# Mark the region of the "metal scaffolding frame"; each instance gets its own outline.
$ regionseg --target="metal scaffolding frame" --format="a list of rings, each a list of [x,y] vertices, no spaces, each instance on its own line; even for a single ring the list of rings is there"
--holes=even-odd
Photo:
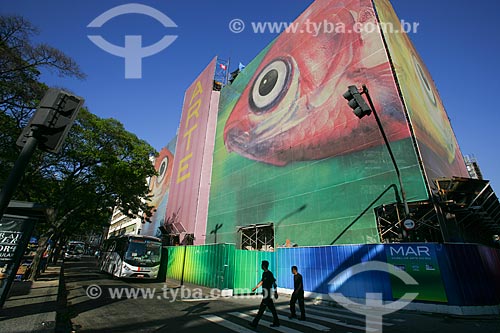
[[[274,251],[275,244],[274,243],[274,227],[273,223],[269,223],[265,224],[255,224],[246,226],[242,226],[237,229],[240,233],[240,239],[241,249],[253,250],[266,251]]]
[[[401,206],[396,203],[386,204],[375,208],[378,232],[381,242],[385,243],[414,241],[423,242],[474,242],[489,245],[500,235],[500,204],[497,197],[488,181],[468,178],[452,177],[454,178],[442,178],[434,180],[437,189],[433,198],[429,200],[409,203],[410,217],[415,223],[414,229],[408,230],[403,227],[404,218]]]
[[[463,234],[464,241],[484,242],[489,243],[494,235],[500,235],[500,204],[496,195],[491,187],[489,182],[485,180],[455,177],[451,178],[444,178],[435,180],[438,190],[438,194],[443,210],[446,214],[451,214],[457,226]]]
[[[437,212],[434,205],[429,201],[422,201],[418,202],[413,202],[408,204],[411,218],[415,223],[415,227],[411,230],[407,230],[402,226],[405,218],[401,213],[404,208],[396,203],[383,205],[375,208],[375,212],[377,219],[377,226],[380,239],[382,243],[388,243],[412,241],[425,242],[442,242],[442,237]]]

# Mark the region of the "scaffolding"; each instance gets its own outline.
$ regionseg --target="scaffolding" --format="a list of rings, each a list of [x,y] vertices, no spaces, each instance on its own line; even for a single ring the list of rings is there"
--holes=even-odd
[[[382,243],[415,242],[442,242],[443,240],[438,217],[438,213],[434,204],[429,201],[421,201],[417,202],[408,203],[411,219],[414,223],[413,229],[407,229],[404,225],[404,210],[403,206],[396,204],[388,204],[380,206],[375,209],[379,237]]]
[[[483,180],[483,176],[476,159],[473,155],[465,155],[464,157],[464,161],[466,165],[467,170],[470,177],[474,179],[478,179]]]
[[[274,252],[274,227],[273,223],[269,223],[265,224],[255,224],[242,227],[239,227],[241,249],[251,250],[266,251]]]
[[[220,91],[224,86],[228,84],[229,76],[229,69],[230,61],[217,58],[214,76],[214,81],[213,90],[218,91]]]
[[[444,232],[448,238],[457,239],[464,242],[474,242],[490,244],[495,235],[500,235],[500,204],[496,195],[490,185],[489,181],[477,179],[454,177],[435,180],[438,190],[438,196],[440,200],[440,206],[446,219],[445,228]]]
[[[470,242],[486,244],[492,246],[500,233],[500,204],[497,197],[488,181],[477,179],[454,177],[452,178],[443,178],[434,180],[437,190],[431,200],[409,203],[410,217],[414,222],[414,227],[410,229],[405,228],[404,221],[403,207],[396,203],[383,205],[375,208],[379,236],[382,243],[407,242]]]

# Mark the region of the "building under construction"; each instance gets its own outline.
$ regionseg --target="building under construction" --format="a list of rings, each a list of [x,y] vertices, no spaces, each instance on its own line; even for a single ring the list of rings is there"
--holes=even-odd
[[[397,265],[421,281],[418,300],[449,305],[500,305],[500,286],[495,277],[500,273],[500,253],[492,247],[500,232],[500,204],[488,181],[470,177],[448,117],[430,74],[407,34],[402,32],[400,22],[388,0],[317,0],[295,20],[296,25],[329,20],[345,27],[345,33],[322,32],[317,35],[282,33],[221,89],[220,79],[214,86],[214,74],[221,64],[215,58],[186,91],[175,151],[169,159],[169,176],[168,195],[166,209],[157,210],[161,232],[185,247],[172,247],[169,251],[169,277],[178,277],[203,285],[232,289],[249,283],[246,278],[256,279],[259,259],[269,259],[278,274],[279,286],[290,287],[284,277],[292,264],[300,262],[301,271],[308,283],[305,290],[322,295],[330,293],[329,281],[344,269],[367,260],[378,260]],[[389,144],[385,144],[374,115],[358,119],[343,96],[349,86],[367,87]],[[396,299],[403,289],[387,277],[379,277],[385,300]],[[475,270],[483,273],[466,283],[460,275]],[[257,267],[250,273],[246,270],[248,266]],[[391,159],[388,148],[393,152],[395,164]],[[464,252],[468,263],[461,262]],[[480,295],[474,300],[467,295]]]

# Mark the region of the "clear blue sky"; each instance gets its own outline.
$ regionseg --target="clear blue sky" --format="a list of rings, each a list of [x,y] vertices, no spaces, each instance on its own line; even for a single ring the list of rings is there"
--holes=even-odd
[[[232,0],[204,1],[136,1],[156,8],[177,23],[178,28],[166,28],[153,19],[143,15],[123,15],[110,20],[100,28],[87,28],[88,24],[101,13],[126,1],[101,1],[97,0],[73,1],[52,0],[40,1],[17,0],[0,2],[0,13],[22,15],[40,28],[39,42],[45,42],[63,51],[75,59],[88,76],[86,80],[62,79],[45,72],[43,78],[49,84],[65,87],[84,97],[90,110],[102,117],[113,117],[121,121],[129,131],[133,132],[159,150],[175,135],[180,117],[184,91],[215,55],[231,60],[231,70],[240,62],[246,64],[277,35],[251,33],[250,21],[292,21],[313,1],[269,0],[236,1]],[[418,32],[410,35],[435,81],[453,126],[463,154],[475,154],[486,179],[491,179],[495,190],[500,191],[500,155],[498,147],[500,140],[500,111],[496,104],[500,83],[500,67],[498,63],[500,51],[500,2],[493,0],[477,0],[473,2],[424,0],[415,1],[393,0],[393,5],[399,17],[407,22],[419,22]],[[111,43],[123,46],[125,35],[143,35],[143,45],[153,44],[166,34],[177,35],[177,40],[162,52],[144,59],[142,63],[142,79],[124,80],[124,59],[103,52],[86,37],[90,34],[101,35]],[[227,26],[233,18],[239,18],[246,22],[246,30],[238,34],[232,33]]]

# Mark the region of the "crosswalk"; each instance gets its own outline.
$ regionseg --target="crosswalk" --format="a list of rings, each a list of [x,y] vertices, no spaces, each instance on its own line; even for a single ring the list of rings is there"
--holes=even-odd
[[[276,305],[281,325],[278,327],[269,327],[272,321],[272,315],[268,310],[259,322],[259,331],[290,333],[317,332],[335,332],[339,331],[354,332],[377,332],[377,330],[366,326],[366,322],[371,323],[370,317],[367,318],[344,309],[322,305],[318,305],[308,304],[306,308],[307,321],[302,321],[288,318],[289,310],[288,305]],[[226,313],[201,315],[200,317],[209,322],[218,326],[217,332],[229,332],[250,333],[255,332],[248,324],[255,316],[258,310],[247,310],[239,312],[234,311]],[[384,317],[382,326],[387,327],[396,325],[404,321],[404,319],[398,318],[390,318]]]

